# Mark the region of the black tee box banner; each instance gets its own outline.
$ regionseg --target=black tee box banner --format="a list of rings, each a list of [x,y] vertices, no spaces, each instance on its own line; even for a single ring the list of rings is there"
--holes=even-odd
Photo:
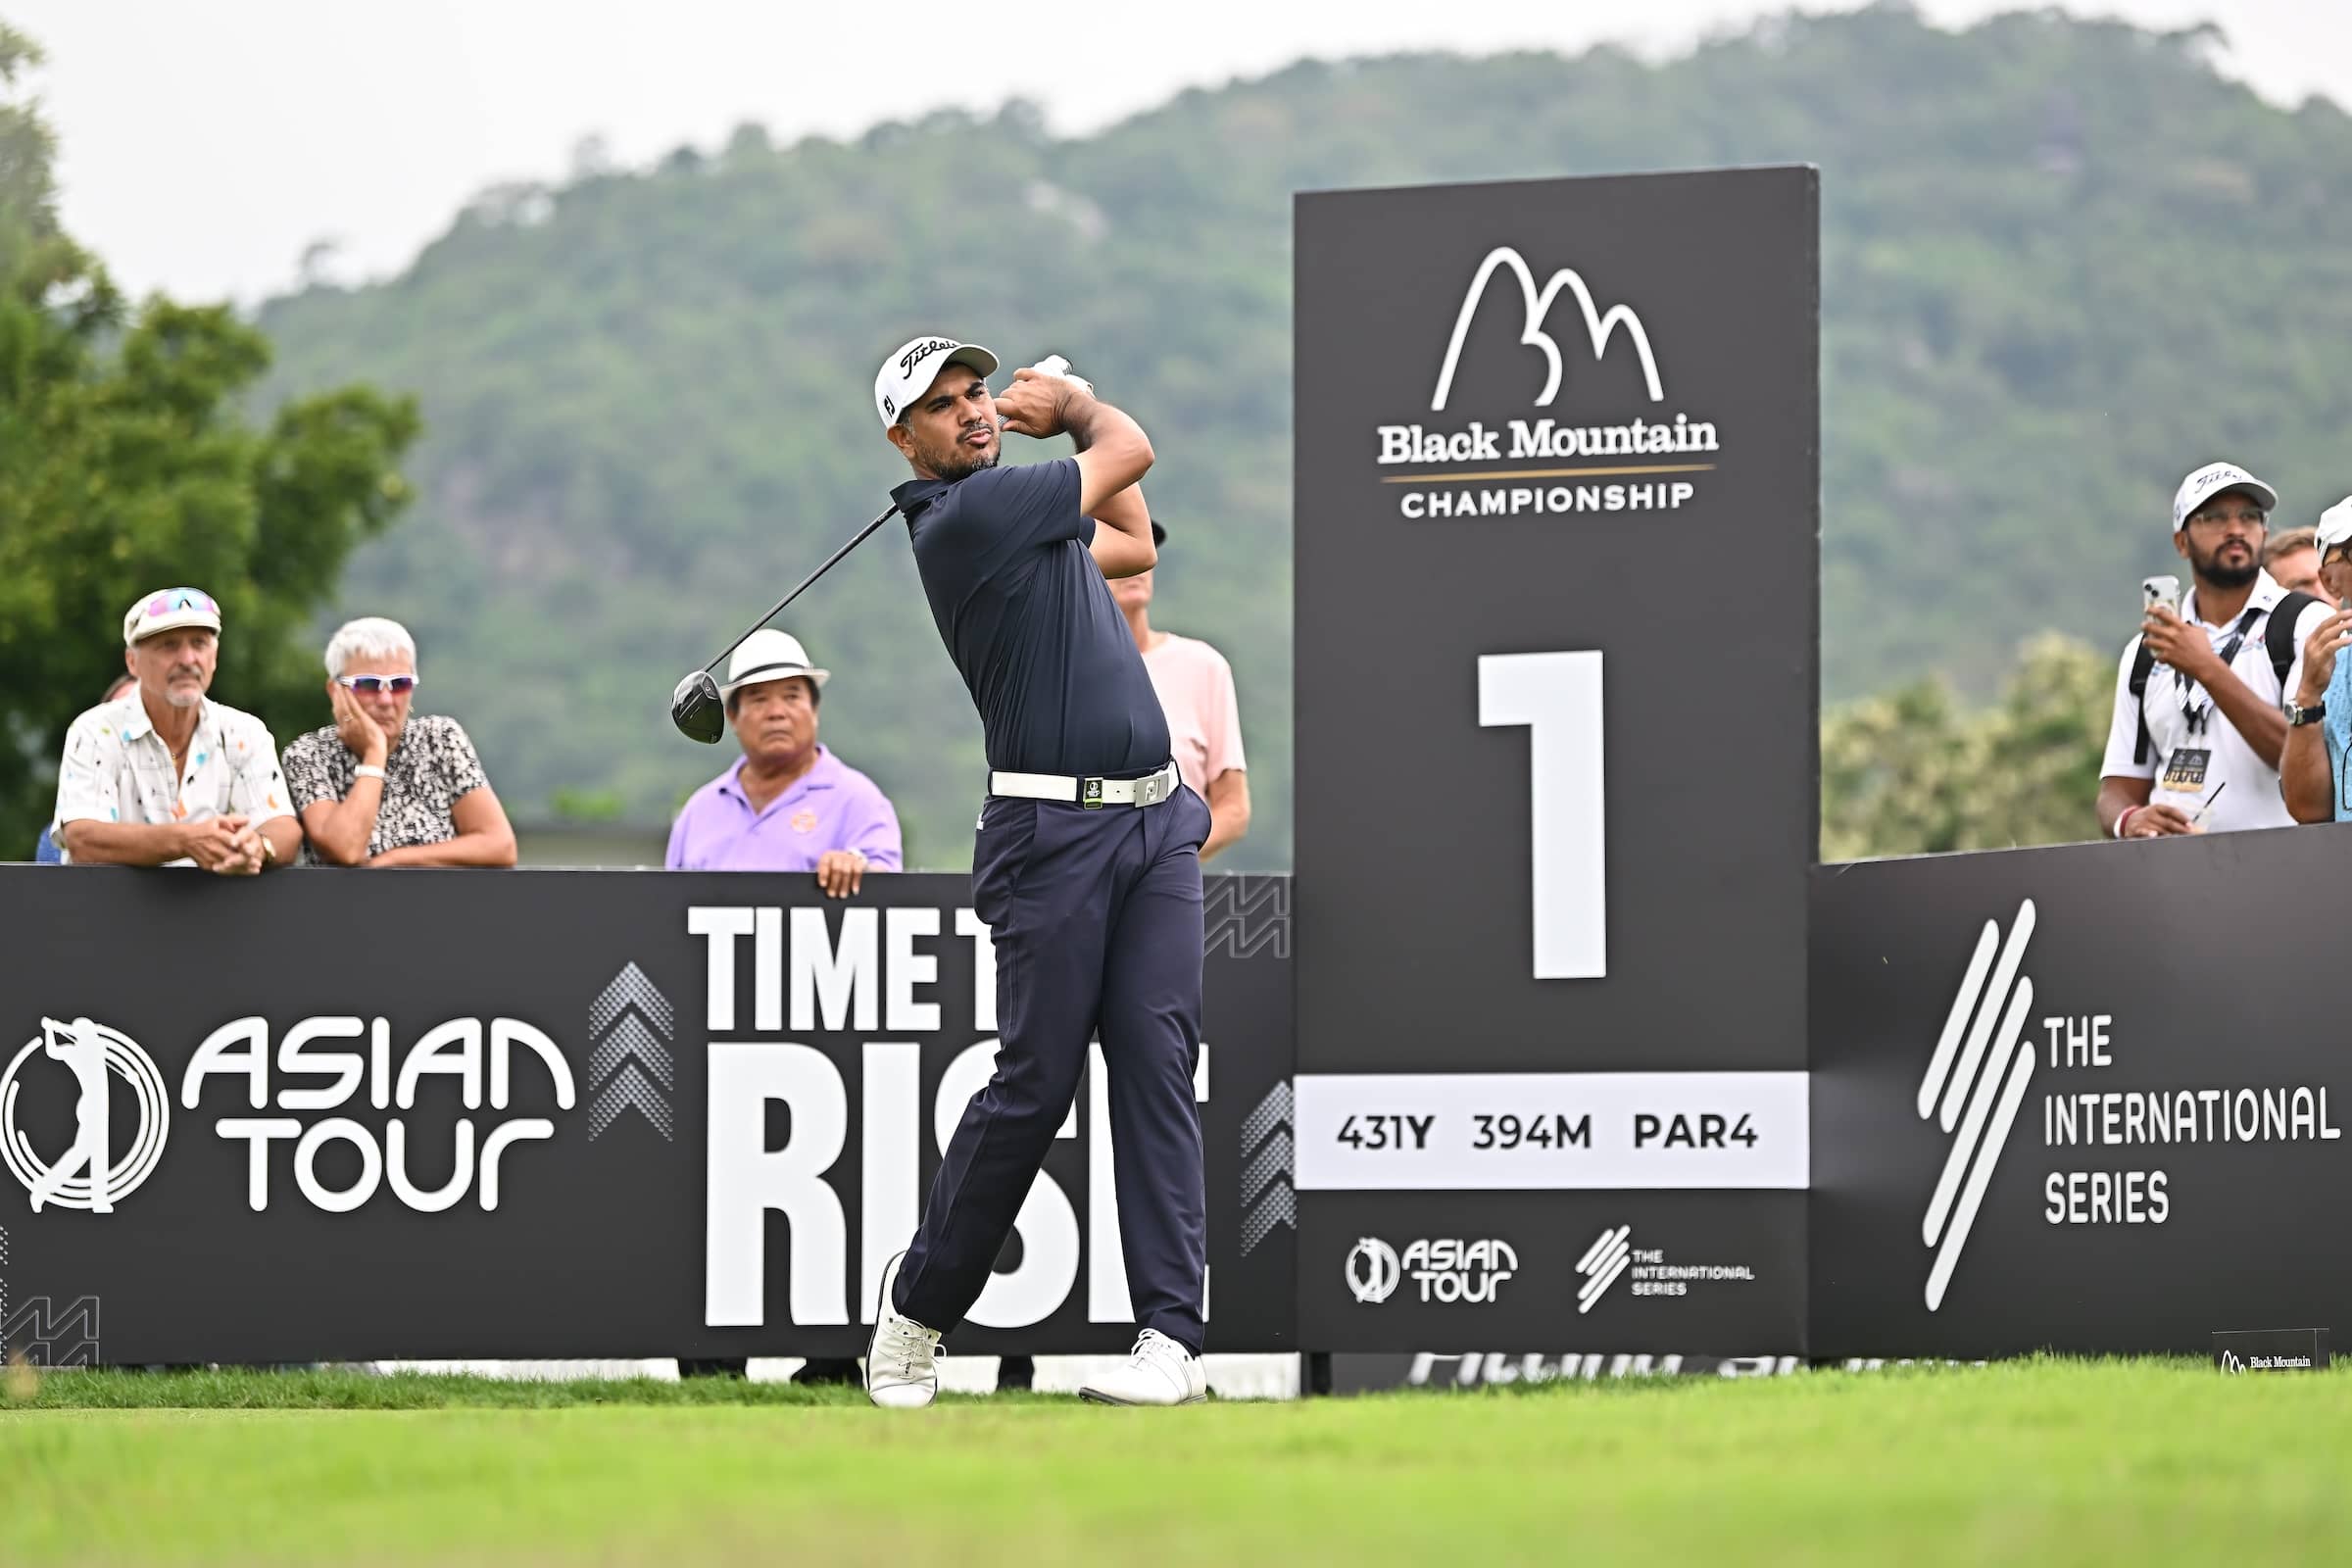
[[[2343,940],[2328,902],[2352,844],[2340,830],[2301,829],[1826,866],[1814,881],[1812,1321],[1814,1354],[1991,1356],[2033,1350],[2206,1353],[2217,1323],[2327,1323],[2352,1296],[2352,1255],[2334,1244],[2333,1206],[2352,1184],[2352,1083],[2332,983]]]
[[[1743,1295],[1604,1297],[1614,1346],[1739,1349],[1789,1347],[1801,1307],[1807,885],[1816,822],[1818,179],[1807,168],[1304,194],[1296,200],[1295,495],[1300,1187],[1305,1338],[1336,1348],[1407,1350],[1441,1336],[1544,1345],[1579,1306],[1579,1263],[1602,1232],[1632,1225],[1626,1288],[1677,1256],[1769,1264]],[[1518,1276],[1482,1300],[1419,1298],[1407,1251],[1515,1250]],[[1406,1285],[1376,1307],[1350,1289],[1345,1269],[1386,1268],[1394,1251]],[[1423,1270],[1452,1292],[1479,1287],[1486,1271],[1453,1262]],[[1512,1202],[1508,1227],[1485,1193],[1597,1195]],[[1732,1205],[1703,1225],[1689,1214],[1705,1192]],[[1676,1194],[1671,1221],[1642,1206],[1647,1192]],[[1720,1230],[1744,1224],[1751,1241],[1727,1250]],[[1744,1336],[1734,1299],[1762,1309]]]
[[[858,1353],[884,1261],[906,1244],[945,1138],[990,1070],[995,1037],[993,956],[961,876],[876,876],[850,902],[820,900],[809,877],[640,873],[290,873],[237,883],[187,873],[0,866],[0,1335],[33,1360],[157,1361]],[[1294,1346],[1288,879],[1209,877],[1202,1103],[1209,1189],[1211,1348],[1277,1350]],[[968,1352],[1119,1350],[1132,1338],[1099,1054],[971,1323],[952,1343]]]

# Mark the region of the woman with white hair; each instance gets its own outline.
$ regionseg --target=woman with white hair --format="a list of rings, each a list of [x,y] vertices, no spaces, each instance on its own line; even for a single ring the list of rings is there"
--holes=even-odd
[[[346,622],[331,638],[324,656],[335,724],[299,736],[283,754],[284,777],[306,835],[304,862],[351,866],[512,866],[516,860],[515,837],[468,738],[455,719],[439,714],[411,714],[417,679],[415,641],[401,624],[380,616]]]

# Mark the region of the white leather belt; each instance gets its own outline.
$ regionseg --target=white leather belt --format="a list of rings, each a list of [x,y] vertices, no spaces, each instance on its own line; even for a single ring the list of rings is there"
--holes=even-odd
[[[1171,760],[1155,773],[1138,778],[1078,777],[994,770],[989,776],[989,794],[1074,804],[1090,809],[1112,806],[1149,807],[1170,799],[1181,781],[1176,764]]]

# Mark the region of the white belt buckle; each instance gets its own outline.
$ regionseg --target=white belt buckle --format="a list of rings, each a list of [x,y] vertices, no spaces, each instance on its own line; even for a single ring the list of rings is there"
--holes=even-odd
[[[1138,781],[1138,793],[1136,804],[1140,807],[1147,807],[1158,804],[1169,798],[1169,788],[1165,770]]]

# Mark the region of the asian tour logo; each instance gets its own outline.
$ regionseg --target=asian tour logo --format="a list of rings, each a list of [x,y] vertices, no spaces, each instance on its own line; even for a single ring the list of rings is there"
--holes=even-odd
[[[1399,1258],[1392,1246],[1377,1238],[1366,1237],[1359,1240],[1348,1255],[1345,1266],[1347,1282],[1356,1301],[1363,1304],[1376,1304],[1387,1301],[1402,1279]]]
[[[1345,1259],[1345,1274],[1349,1289],[1358,1304],[1378,1304],[1392,1298],[1408,1275],[1416,1283],[1420,1302],[1435,1304],[1486,1304],[1497,1299],[1501,1287],[1518,1271],[1518,1256],[1509,1243],[1496,1238],[1474,1240],[1458,1238],[1416,1239],[1400,1253],[1383,1239],[1362,1237]]]
[[[16,1053],[0,1076],[0,1160],[27,1191],[35,1213],[50,1205],[106,1214],[153,1174],[170,1132],[170,1097],[155,1061],[129,1037],[80,1016],[68,1023],[44,1016],[38,1034]],[[36,1052],[70,1070],[76,1085],[74,1138],[53,1162],[34,1149],[17,1121],[22,1072]],[[113,1098],[111,1077],[123,1078],[134,1090],[139,1122],[122,1160],[113,1160]]]
[[[1996,919],[1986,921],[1953,1001],[1917,1096],[1917,1113],[1955,1137],[1922,1221],[1922,1240],[1936,1253],[1924,1296],[1929,1311],[1940,1306],[2033,1073],[2035,1053],[2031,1042],[2021,1043],[2033,1003],[2034,983],[2018,972],[2035,924],[2035,906],[2030,898],[2021,904],[2004,942]]]

